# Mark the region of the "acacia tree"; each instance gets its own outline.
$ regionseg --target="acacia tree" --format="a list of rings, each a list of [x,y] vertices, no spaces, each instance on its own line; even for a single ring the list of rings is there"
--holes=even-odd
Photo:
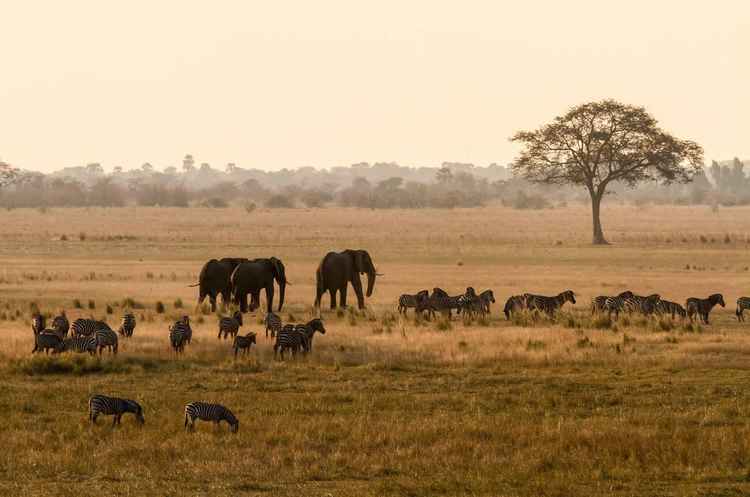
[[[10,185],[18,180],[20,176],[20,171],[16,168],[15,168],[4,162],[0,161],[0,189]]]
[[[584,186],[591,196],[594,244],[607,244],[600,221],[600,207],[602,199],[611,183],[622,183],[632,187],[643,181],[658,181],[664,184],[690,182],[695,174],[703,168],[703,149],[695,142],[679,139],[660,129],[655,119],[642,107],[628,106],[612,100],[604,100],[574,107],[562,116],[534,131],[522,131],[515,134],[510,140],[523,144],[522,152],[512,165],[513,172],[533,182],[551,184],[567,184]]]

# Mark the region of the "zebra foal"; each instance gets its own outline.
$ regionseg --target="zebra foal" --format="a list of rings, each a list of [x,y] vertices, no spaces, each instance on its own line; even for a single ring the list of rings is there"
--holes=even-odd
[[[226,339],[229,336],[236,337],[240,328],[243,324],[243,319],[241,311],[235,311],[231,317],[223,317],[219,319],[219,330],[217,338],[221,339],[222,338]]]
[[[233,342],[234,356],[237,357],[239,351],[242,350],[243,354],[246,354],[250,349],[252,345],[256,344],[256,333],[252,332],[248,332],[245,336],[239,335],[235,336]]]

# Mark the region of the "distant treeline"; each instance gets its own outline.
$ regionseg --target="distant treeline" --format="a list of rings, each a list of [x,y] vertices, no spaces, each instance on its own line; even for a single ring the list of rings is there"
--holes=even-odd
[[[512,177],[508,167],[495,164],[483,167],[460,163],[444,163],[439,167],[410,168],[393,163],[359,164],[322,171],[309,167],[294,170],[266,171],[240,168],[229,163],[223,172],[204,163],[196,167],[191,155],[184,158],[181,172],[173,167],[160,172],[147,163],[139,169],[127,171],[118,168],[108,174],[97,164],[65,169],[47,175],[25,172],[19,182],[0,190],[0,206],[7,208],[23,207],[140,206],[190,206],[225,207],[232,205],[277,208],[339,206],[370,208],[435,208],[477,207],[492,202],[523,209],[541,209],[572,202],[588,202],[587,193],[574,188],[533,185],[521,179]],[[613,188],[614,200],[631,203],[750,205],[750,182],[739,159],[719,163],[713,162],[706,174],[700,174],[690,184],[664,186],[649,183],[633,190],[621,184]]]

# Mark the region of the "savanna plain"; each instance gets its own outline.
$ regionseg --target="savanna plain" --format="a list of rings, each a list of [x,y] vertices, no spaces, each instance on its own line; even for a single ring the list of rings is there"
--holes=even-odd
[[[750,294],[750,208],[605,206],[602,221],[612,246],[590,246],[590,211],[583,205],[531,212],[498,207],[446,210],[289,209],[285,210],[126,208],[15,210],[0,212],[0,495],[154,495],[406,496],[745,495],[750,491],[750,326],[734,318],[735,299]],[[281,317],[286,322],[304,322],[312,317],[316,266],[327,251],[367,248],[381,274],[365,311],[331,311],[325,294],[321,311],[328,333],[317,337],[311,355],[274,361],[271,338],[265,338],[261,312],[248,315],[240,333],[258,332],[258,344],[247,356],[234,358],[229,342],[217,339],[217,316],[196,306],[198,272],[205,260],[227,256],[282,258],[290,283]],[[116,326],[125,308],[132,308],[139,322],[132,338],[120,340],[119,354],[93,358],[70,354],[32,357],[31,311],[35,307],[52,316],[64,308],[69,318],[95,316]],[[611,320],[590,314],[590,298],[628,290],[644,295],[655,293],[684,304],[686,297],[723,293],[728,307],[713,310],[709,326],[635,316]],[[458,295],[468,286],[493,290],[497,300],[488,319],[418,320],[396,314],[398,295],[438,286]],[[508,296],[525,292],[553,295],[571,288],[578,301],[552,320],[523,315],[508,322],[501,310]],[[134,399],[144,407],[146,423],[139,427],[128,414],[115,429],[105,416],[93,427],[87,420],[87,400],[94,392]],[[230,406],[241,422],[238,434],[200,422],[194,433],[184,432],[184,404],[198,399]],[[168,325],[183,313],[191,316],[195,337],[182,357],[176,357],[168,345]]]

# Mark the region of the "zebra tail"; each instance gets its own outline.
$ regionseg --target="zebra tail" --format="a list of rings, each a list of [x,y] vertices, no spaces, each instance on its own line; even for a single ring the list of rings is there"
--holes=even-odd
[[[740,305],[738,302],[736,309],[736,316],[740,316],[742,312],[741,309]]]

